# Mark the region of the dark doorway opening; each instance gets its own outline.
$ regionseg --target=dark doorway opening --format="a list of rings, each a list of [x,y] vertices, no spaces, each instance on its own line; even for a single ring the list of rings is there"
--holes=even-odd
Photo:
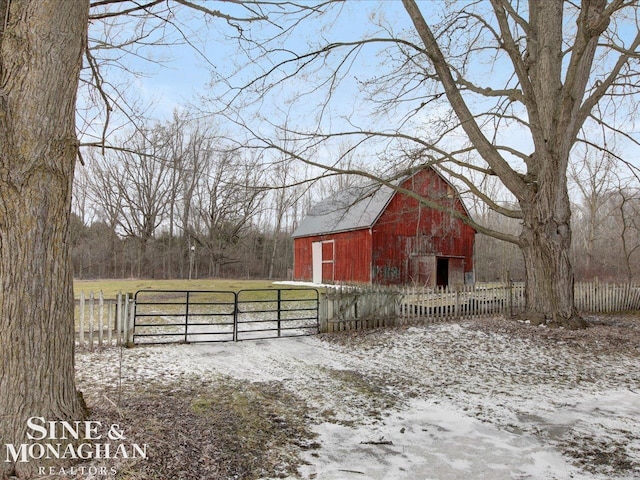
[[[449,264],[448,258],[437,258],[436,275],[436,286],[448,286],[448,275],[449,267],[448,262]]]

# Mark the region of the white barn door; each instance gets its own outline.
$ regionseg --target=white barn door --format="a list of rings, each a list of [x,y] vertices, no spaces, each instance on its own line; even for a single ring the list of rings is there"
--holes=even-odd
[[[322,263],[322,242],[312,242],[312,279],[313,283],[318,284],[322,283],[323,264]]]

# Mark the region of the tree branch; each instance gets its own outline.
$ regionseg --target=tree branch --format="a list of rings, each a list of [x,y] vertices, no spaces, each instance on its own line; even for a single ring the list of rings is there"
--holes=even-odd
[[[439,79],[445,90],[448,100],[460,120],[462,127],[482,157],[500,177],[505,185],[519,200],[523,200],[530,195],[528,186],[522,179],[508,164],[488,141],[475,121],[473,115],[462,97],[444,56],[430,28],[426,22],[414,0],[403,0],[403,4],[415,26],[425,46],[426,52],[438,74]]]

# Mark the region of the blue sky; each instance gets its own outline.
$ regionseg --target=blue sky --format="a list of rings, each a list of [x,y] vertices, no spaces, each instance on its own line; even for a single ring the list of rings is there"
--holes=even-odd
[[[126,91],[144,103],[153,105],[153,117],[160,119],[170,118],[173,110],[188,103],[200,104],[199,95],[211,96],[221,91],[222,82],[216,80],[210,89],[212,65],[216,74],[224,77],[246,59],[232,42],[223,38],[227,24],[219,19],[209,22],[209,28],[205,28],[203,20],[197,15],[187,13],[181,24],[182,31],[205,56],[207,61],[189,45],[177,45],[170,48],[154,47],[147,50],[157,63],[140,61],[133,57],[127,60],[133,69],[146,74],[133,80]],[[368,0],[346,3],[339,15],[330,18],[330,28],[318,23],[297,31],[289,40],[291,45],[298,45],[321,38],[325,41],[342,41],[362,38],[364,33],[380,30],[376,23],[392,25],[395,31],[411,28],[408,17],[399,1],[381,1]],[[331,114],[326,117],[334,124],[341,123],[340,116],[345,115],[357,107],[351,102],[357,95],[358,85],[354,78],[365,79],[377,73],[375,69],[379,60],[375,55],[376,49],[368,49],[362,53],[357,63],[347,76],[335,102],[331,106]],[[275,117],[286,107],[282,101],[293,92],[293,88],[305,88],[304,79],[291,83],[277,95],[272,98],[273,104],[263,105],[262,115]],[[378,127],[392,124],[398,120],[392,116],[377,122],[371,117],[361,117],[362,126],[368,122]],[[527,144],[526,135],[514,131],[506,130],[501,133],[503,138],[519,138],[518,142],[521,146]],[[297,121],[308,122],[314,114],[296,107],[293,111]],[[636,148],[622,147],[630,159],[640,164]],[[435,10],[433,1],[420,2],[424,13],[425,9]],[[263,67],[256,64],[246,70],[248,76]],[[637,125],[629,125],[629,131],[638,136]],[[434,13],[425,13],[429,21],[435,21]],[[268,27],[258,33],[270,34]]]
[[[133,86],[143,98],[156,101],[156,116],[161,117],[169,116],[174,108],[192,100],[199,95],[213,92],[210,86],[212,66],[219,75],[231,71],[235,63],[243,63],[246,59],[233,43],[222,37],[228,27],[223,20],[217,19],[209,22],[209,31],[201,18],[187,14],[187,23],[190,30],[189,38],[200,52],[185,44],[172,46],[168,48],[156,48],[153,54],[162,58],[162,66],[133,58],[129,59],[133,68],[145,72],[146,76],[135,79]],[[349,2],[340,10],[340,14],[332,18],[330,28],[315,23],[312,28],[299,29],[289,41],[292,44],[307,42],[321,35],[332,40],[359,39],[366,31],[376,30],[368,20],[382,16],[400,28],[410,28],[409,20],[400,3],[396,1],[361,0],[357,2]],[[366,65],[362,64],[359,68],[364,69]],[[372,57],[370,65],[374,62]]]

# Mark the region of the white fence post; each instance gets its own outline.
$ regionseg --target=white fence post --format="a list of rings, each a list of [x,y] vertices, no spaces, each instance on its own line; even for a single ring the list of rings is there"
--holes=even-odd
[[[122,320],[123,313],[122,306],[122,292],[118,292],[117,296],[116,305],[116,345],[120,347],[122,340],[122,329],[123,331]]]
[[[122,342],[125,346],[128,338],[128,334],[129,320],[128,321],[129,310],[128,306],[129,302],[129,293],[124,294],[122,309]]]
[[[113,306],[113,302],[112,301],[108,301],[107,324],[107,342],[108,346],[112,346],[112,334],[114,326]]]
[[[319,333],[327,333],[328,328],[327,321],[328,323],[327,312],[328,310],[327,305],[328,301],[326,292],[322,293],[319,293],[318,304],[318,317]]]
[[[104,328],[104,302],[103,293],[101,290],[99,293],[99,302],[98,306],[99,310],[98,321],[98,343],[101,348],[103,346]]]
[[[80,296],[79,309],[79,345],[81,348],[84,347],[84,317],[85,299],[84,292],[81,292]]]
[[[135,298],[132,294],[129,299],[129,324],[128,335],[126,338],[126,346],[131,348],[134,344],[133,338],[135,322]]]
[[[94,293],[90,291],[89,302],[89,338],[88,343],[89,341],[89,347],[90,351],[93,351],[94,329]]]

